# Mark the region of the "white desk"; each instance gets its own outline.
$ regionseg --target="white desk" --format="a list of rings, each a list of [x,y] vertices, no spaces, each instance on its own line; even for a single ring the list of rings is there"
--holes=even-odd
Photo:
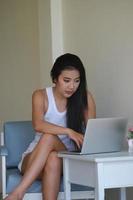
[[[119,152],[115,153],[98,154],[88,155],[73,155],[63,154],[59,153],[59,157],[63,157],[63,165],[64,181],[65,199],[67,200],[71,200],[70,183],[75,183],[88,186],[91,186],[95,188],[95,200],[104,200],[104,189],[109,188],[121,188],[120,199],[122,200],[126,200],[126,187],[132,187],[133,185],[133,153],[123,152]]]

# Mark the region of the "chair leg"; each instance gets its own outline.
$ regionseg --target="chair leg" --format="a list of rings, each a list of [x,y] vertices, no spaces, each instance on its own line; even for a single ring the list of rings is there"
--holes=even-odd
[[[2,198],[5,198],[6,194],[6,160],[5,156],[2,156]]]

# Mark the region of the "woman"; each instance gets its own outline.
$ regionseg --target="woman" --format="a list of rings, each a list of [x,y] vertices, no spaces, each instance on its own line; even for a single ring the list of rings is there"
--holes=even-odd
[[[83,65],[79,57],[75,55],[67,53],[57,58],[55,62],[51,71],[51,75],[54,86],[47,88],[35,91],[33,94],[32,107],[32,116],[33,126],[36,132],[37,132],[34,140],[29,146],[22,156],[22,160],[19,164],[19,168],[23,175],[22,181],[9,196],[4,199],[9,200],[22,200],[23,196],[27,189],[33,182],[34,180],[38,178],[42,180],[42,191],[43,199],[48,200],[56,200],[58,195],[60,183],[60,178],[62,174],[62,159],[57,157],[57,152],[63,150],[69,151],[81,148],[83,141],[83,131],[89,118],[95,118],[95,104],[91,93],[87,91],[86,84],[86,79],[85,70]]]

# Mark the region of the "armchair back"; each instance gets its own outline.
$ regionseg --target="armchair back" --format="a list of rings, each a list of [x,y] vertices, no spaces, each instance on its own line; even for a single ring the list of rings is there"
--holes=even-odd
[[[33,140],[35,133],[35,132],[32,126],[32,122],[30,121],[20,121],[16,122],[6,122],[4,125],[4,140],[8,151],[8,155],[6,158],[6,164],[7,168],[10,167],[17,167],[19,162],[21,159],[22,154],[26,149],[31,141]]]

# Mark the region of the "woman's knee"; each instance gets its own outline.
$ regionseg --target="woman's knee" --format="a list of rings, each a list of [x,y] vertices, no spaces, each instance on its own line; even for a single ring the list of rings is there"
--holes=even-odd
[[[55,140],[56,140],[57,136],[50,134],[49,134],[46,133],[42,135],[40,139],[40,143],[54,144]]]
[[[53,151],[50,153],[45,166],[45,172],[60,171],[62,168],[62,159],[58,157],[57,152],[55,151]]]

